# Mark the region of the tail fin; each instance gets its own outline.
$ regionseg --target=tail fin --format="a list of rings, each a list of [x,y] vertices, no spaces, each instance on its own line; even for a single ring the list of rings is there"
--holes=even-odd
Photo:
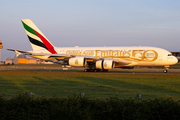
[[[43,34],[30,19],[21,19],[22,22],[25,29],[25,30],[30,42],[33,49],[34,50],[42,50],[43,48],[47,50],[51,53],[53,54],[57,54],[57,53],[54,49],[54,47],[50,42]]]

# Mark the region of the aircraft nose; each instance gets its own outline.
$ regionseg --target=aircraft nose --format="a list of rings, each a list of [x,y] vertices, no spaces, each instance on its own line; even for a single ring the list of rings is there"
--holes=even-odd
[[[179,61],[178,60],[175,56],[173,59],[174,64],[175,64]]]

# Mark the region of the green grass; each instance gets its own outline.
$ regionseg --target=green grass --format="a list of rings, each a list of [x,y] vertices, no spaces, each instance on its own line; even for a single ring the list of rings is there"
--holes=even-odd
[[[103,99],[110,97],[118,96],[120,98],[130,98],[128,97],[135,98],[138,93],[142,93],[142,99],[166,98],[172,97],[171,98],[179,101],[180,97],[180,75],[176,74],[149,74],[115,73],[96,73],[74,72],[0,72],[0,95],[6,94],[5,95],[6,98],[10,98],[20,93],[24,93],[26,92],[30,93],[32,91],[34,96],[37,97],[43,96],[49,98],[55,95],[62,97],[63,96],[65,97],[74,94],[78,94],[81,92],[85,92],[85,96],[92,98],[96,98]]]

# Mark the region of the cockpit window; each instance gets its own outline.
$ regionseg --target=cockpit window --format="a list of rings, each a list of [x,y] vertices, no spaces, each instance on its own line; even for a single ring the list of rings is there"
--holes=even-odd
[[[174,56],[172,54],[168,54],[168,56]]]

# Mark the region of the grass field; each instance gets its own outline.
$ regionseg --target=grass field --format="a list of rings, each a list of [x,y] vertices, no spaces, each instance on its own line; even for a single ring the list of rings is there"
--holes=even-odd
[[[10,98],[20,93],[24,93],[26,92],[30,93],[32,91],[34,96],[37,97],[43,96],[49,98],[54,95],[62,97],[63,96],[65,97],[70,95],[77,94],[81,92],[85,92],[85,96],[92,98],[96,98],[103,99],[110,97],[118,96],[120,98],[130,98],[128,97],[135,98],[138,93],[142,93],[142,99],[166,98],[170,97],[175,100],[180,100],[180,74],[146,74],[140,73],[136,74],[130,73],[97,73],[75,72],[33,72],[35,71],[27,72],[16,72],[11,71],[9,72],[0,72],[0,95],[6,94],[5,95],[6,98]]]

